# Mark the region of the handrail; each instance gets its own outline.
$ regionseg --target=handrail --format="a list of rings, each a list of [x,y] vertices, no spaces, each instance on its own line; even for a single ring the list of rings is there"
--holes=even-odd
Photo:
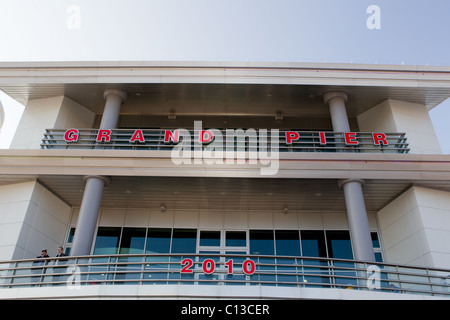
[[[218,254],[120,254],[116,255],[100,255],[53,258],[42,258],[0,261],[0,289],[17,288],[22,287],[104,285],[131,284],[136,285],[178,284],[183,285],[242,285],[247,286],[258,285],[333,288],[377,291],[382,292],[415,294],[450,297],[450,269],[444,269],[368,262],[352,260],[295,256],[278,256]]]
[[[387,145],[382,144],[376,145],[374,143],[372,133],[366,132],[355,132],[355,138],[358,142],[358,145],[345,145],[344,132],[333,132],[329,131],[323,132],[327,144],[321,144],[319,131],[295,131],[299,134],[299,138],[286,145],[286,130],[278,130],[278,134],[273,135],[279,139],[276,147],[278,152],[359,152],[382,153],[408,153],[410,149],[405,133],[385,133]],[[174,147],[174,143],[165,143],[165,129],[142,129],[143,138],[144,142],[129,142],[135,131],[134,129],[111,129],[110,142],[96,142],[99,129],[78,129],[78,139],[73,142],[67,142],[64,137],[65,133],[68,129],[47,129],[40,145],[42,149],[113,149],[136,150],[170,150]],[[233,146],[233,150],[226,151],[235,151],[239,148],[243,148],[243,151],[258,151],[261,146],[259,142],[257,134],[250,139],[248,135],[243,131],[235,132],[232,137],[239,141],[239,146]],[[223,138],[223,150],[230,147],[225,142],[227,135],[226,130],[218,130]],[[267,133],[267,150],[271,150],[273,146],[271,143],[272,135]],[[191,129],[190,134],[194,137],[198,137],[198,132]],[[247,137],[250,141],[245,141]]]

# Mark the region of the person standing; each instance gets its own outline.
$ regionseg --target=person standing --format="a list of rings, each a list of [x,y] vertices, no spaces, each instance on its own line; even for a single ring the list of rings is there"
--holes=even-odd
[[[42,275],[45,273],[46,269],[44,268],[40,268],[40,266],[43,266],[47,264],[48,260],[41,258],[49,258],[49,256],[47,252],[47,249],[43,249],[41,252],[41,255],[36,257],[38,260],[34,261],[32,269],[31,269],[33,276],[31,276],[31,281],[34,282],[41,282],[42,280]],[[34,267],[39,265],[39,268]]]
[[[62,257],[67,256],[65,255],[63,247],[59,246],[57,250],[57,254],[56,257],[59,258],[55,260],[55,265],[53,268],[53,274],[55,274],[52,278],[52,282],[55,282],[51,285],[56,285],[61,284],[56,282],[60,282],[63,277],[57,274],[60,274],[65,273],[66,269],[64,265],[66,261],[66,259],[59,259]]]
[[[61,247],[58,247],[58,252],[56,256],[57,257],[62,257],[67,255],[65,254],[64,251],[63,247],[59,246]]]

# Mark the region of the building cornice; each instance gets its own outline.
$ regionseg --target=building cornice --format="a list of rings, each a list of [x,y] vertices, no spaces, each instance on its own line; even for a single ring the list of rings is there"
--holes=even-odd
[[[270,176],[260,176],[261,164],[189,164],[177,165],[172,162],[170,151],[73,150],[0,150],[0,175],[69,175],[144,176],[226,177],[265,178],[304,178],[327,179],[385,179],[389,180],[404,179],[414,181],[450,181],[450,155],[416,154],[397,154],[345,153],[281,153],[279,159],[279,169],[277,174]]]

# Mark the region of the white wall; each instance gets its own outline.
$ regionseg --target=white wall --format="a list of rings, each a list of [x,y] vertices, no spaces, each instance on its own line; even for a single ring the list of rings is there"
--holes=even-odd
[[[66,237],[67,227],[70,221],[71,211],[71,207],[69,206],[38,182],[34,181],[29,181],[15,184],[0,186],[0,260],[30,258],[38,256],[43,248],[49,249],[49,255],[55,255],[57,251],[57,247],[63,244]]]
[[[347,216],[346,212],[299,211],[295,210],[290,210],[287,214],[282,212],[282,210],[252,210],[220,211],[172,209],[168,208],[165,212],[161,212],[159,207],[149,209],[143,208],[101,208],[98,221],[98,226],[127,227],[195,228],[198,229],[221,230],[273,229],[296,230],[348,230]],[[368,213],[369,223],[371,231],[377,231],[378,229],[376,213]],[[76,227],[79,209],[74,207],[70,227]]]
[[[402,132],[406,133],[407,140],[411,149],[410,153],[419,154],[442,154],[441,149],[437,138],[429,115],[425,105],[389,99],[370,109],[357,117],[359,128],[361,132]]]
[[[443,268],[450,268],[450,193],[443,191],[413,186],[397,198],[384,208],[378,212],[378,216],[381,234],[385,252],[386,262]]]
[[[59,129],[78,128],[91,128],[94,120],[95,114],[91,111],[66,97],[62,96],[48,98],[32,100],[30,100],[27,105],[17,128],[16,133],[11,143],[11,149],[39,149],[41,141],[44,136],[45,130],[53,128]]]
[[[162,213],[159,208],[101,208],[99,216],[99,226],[154,227],[195,228],[228,229],[281,229],[320,230],[348,230],[346,212],[297,211],[293,210],[286,214],[281,211],[261,210],[225,211],[220,211],[169,209]],[[375,213],[368,213],[370,229],[375,231],[378,229]],[[76,227],[79,210],[79,208],[74,208],[70,226]]]

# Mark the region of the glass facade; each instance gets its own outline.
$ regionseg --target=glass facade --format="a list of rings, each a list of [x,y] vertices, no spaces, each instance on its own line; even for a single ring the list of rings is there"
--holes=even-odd
[[[300,249],[300,241],[299,232],[294,230],[286,230],[288,231],[280,230],[275,230],[275,248],[277,255],[290,256],[301,256]]]
[[[146,228],[124,228],[122,233],[120,249],[118,254],[144,254],[144,249],[146,237]]]
[[[201,246],[220,246],[220,231],[209,231],[201,230],[199,235],[200,239],[199,244]]]
[[[225,243],[227,247],[245,247],[247,242],[246,237],[246,232],[244,231],[226,231],[226,234]]]
[[[196,253],[197,233],[197,229],[173,229],[171,251],[171,253]]]
[[[146,249],[145,253],[147,254],[170,253],[171,243],[171,229],[166,229],[162,228],[158,229],[148,229],[147,238]]]
[[[227,230],[223,231],[173,228],[142,228],[120,227],[99,227],[93,250],[93,255],[124,254],[187,254],[200,253],[199,249],[213,248],[220,253],[229,250],[229,252],[244,251],[243,254],[270,256],[320,257],[342,259],[354,259],[349,230],[251,230],[239,231]],[[370,232],[377,262],[383,262],[381,246],[377,232]],[[71,228],[68,235],[66,250],[69,254],[75,229]]]
[[[121,228],[109,227],[98,227],[97,235],[93,252],[94,255],[101,255],[116,254],[118,253],[120,236],[121,234]]]
[[[244,230],[206,230],[190,228],[98,227],[93,251],[93,255],[125,255],[114,259],[122,263],[121,268],[128,271],[136,266],[132,262],[139,262],[142,257],[128,256],[134,254],[150,254],[144,258],[146,262],[143,276],[152,283],[164,284],[177,283],[191,284],[197,281],[201,284],[217,284],[224,280],[234,280],[227,285],[244,285],[248,280],[250,284],[295,286],[298,282],[309,286],[326,287],[332,283],[349,288],[357,285],[353,262],[332,260],[335,268],[334,275],[330,274],[330,262],[316,258],[354,259],[349,230],[274,230],[270,229],[260,230],[256,229]],[[233,274],[185,274],[180,272],[182,260],[188,258],[195,262],[193,268],[202,268],[201,264],[204,259],[211,259],[224,272],[225,262],[231,258],[220,255],[233,255],[233,270],[241,270],[245,259],[252,259],[256,264],[256,271],[253,275]],[[89,279],[93,281],[107,277],[108,269],[104,264],[109,258],[99,257],[94,259],[99,263],[93,271],[99,271],[90,275]],[[377,231],[371,234],[377,262],[382,262],[382,251]],[[116,274],[115,279],[135,280],[141,270],[136,270],[136,273]],[[70,252],[70,246],[74,233],[73,227],[69,232],[66,250]],[[210,282],[200,282],[206,279]]]

